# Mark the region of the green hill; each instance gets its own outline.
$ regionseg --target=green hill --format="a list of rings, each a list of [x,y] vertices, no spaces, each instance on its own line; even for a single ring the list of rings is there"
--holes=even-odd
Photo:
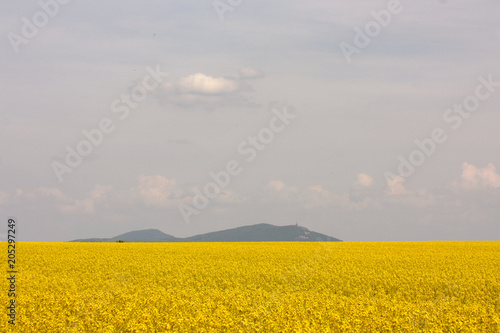
[[[184,238],[178,238],[164,233],[157,229],[148,229],[128,232],[112,238],[94,238],[73,240],[72,242],[116,242],[120,241],[129,242],[254,242],[277,241],[304,241],[308,242],[315,241],[340,241],[340,240],[323,234],[311,231],[306,228],[297,225],[279,226],[268,224],[255,224],[257,225],[246,226],[202,234]]]

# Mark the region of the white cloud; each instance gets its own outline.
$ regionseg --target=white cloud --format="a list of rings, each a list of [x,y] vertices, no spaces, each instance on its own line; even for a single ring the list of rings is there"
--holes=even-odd
[[[167,179],[166,177],[159,175],[152,176],[140,175],[139,178],[139,185],[136,187],[130,190],[132,196],[136,197],[148,206],[159,207],[166,207],[177,203],[176,199],[180,192],[177,188],[176,181],[175,179]]]
[[[222,77],[217,78],[206,75],[202,73],[198,73],[182,78],[179,82],[179,87],[181,91],[185,93],[198,94],[211,95],[228,94],[236,92],[239,90],[239,85],[238,81],[232,79],[220,78]]]
[[[312,208],[325,207],[335,202],[337,198],[330,192],[319,185],[317,185],[308,187],[305,191],[301,193],[300,198],[305,208],[311,209]]]
[[[387,180],[387,186],[388,186],[387,190],[387,194],[390,195],[400,195],[407,194],[408,192],[403,185],[405,179],[401,176],[397,176]]]
[[[496,171],[496,169],[494,165],[490,163],[486,168],[481,169],[471,164],[464,162],[462,166],[462,173],[460,178],[454,181],[455,186],[460,188],[469,190],[473,189],[500,188],[500,175]]]
[[[264,77],[264,73],[263,72],[256,69],[250,67],[246,67],[239,70],[239,75],[241,79],[254,79]]]
[[[15,194],[10,194],[6,192],[0,191],[0,206],[14,203],[20,200],[29,204],[32,209],[36,209],[42,207],[51,207],[62,214],[84,214],[89,215],[96,214],[98,207],[111,207],[114,209],[123,209],[137,206],[142,203],[149,207],[170,207],[180,203],[179,198],[182,191],[177,187],[175,179],[168,179],[159,175],[150,176],[140,175],[138,181],[138,185],[127,190],[115,190],[112,186],[104,185],[95,185],[88,195],[81,199],[75,198],[62,192],[61,190],[56,188],[42,187],[26,192],[18,189]],[[232,196],[228,193],[224,196],[228,200]]]
[[[266,187],[266,189],[272,190],[278,192],[283,191],[281,190],[285,189],[285,185],[283,182],[275,180],[271,180]]]
[[[258,106],[254,100],[243,94],[255,91],[252,86],[247,82],[241,79],[234,78],[214,77],[201,73],[197,73],[168,81],[164,81],[161,88],[157,93],[163,103],[172,104],[180,107],[197,108],[208,110],[213,110],[220,107],[254,107]]]
[[[73,200],[73,202],[69,204],[62,205],[60,208],[61,213],[70,214],[76,214],[80,213],[87,214],[95,214],[96,210],[96,205],[101,205],[105,204],[110,197],[113,190],[111,186],[100,185],[96,185],[90,193],[88,197],[84,199],[80,200]]]
[[[270,201],[275,201],[273,200],[282,201],[294,202],[298,201],[299,190],[295,187],[289,186],[281,181],[277,180],[272,180],[265,186],[264,190],[266,194],[266,199]]]
[[[372,177],[366,174],[362,173],[357,175],[358,180],[357,183],[365,187],[370,187],[373,183],[374,181]]]
[[[95,214],[95,205],[104,202],[107,196],[111,191],[111,186],[96,185],[87,198],[81,200],[75,199],[61,191],[60,189],[51,187],[40,187],[32,190],[26,191],[19,189],[16,190],[15,194],[11,194],[4,192],[0,192],[0,205],[6,205],[18,203],[20,202],[27,205],[32,210],[37,210],[41,208],[46,208],[50,207],[63,214],[79,214],[77,213],[91,214]]]

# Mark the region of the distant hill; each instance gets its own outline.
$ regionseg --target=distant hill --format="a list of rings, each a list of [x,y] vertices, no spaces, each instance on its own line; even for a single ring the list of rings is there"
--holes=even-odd
[[[259,224],[255,225],[239,227],[237,228],[214,232],[194,236],[182,239],[186,242],[244,242],[267,241],[338,241],[340,240],[318,233],[309,231],[307,228],[294,225],[284,226],[276,226],[268,224]]]
[[[157,229],[144,229],[146,230],[133,231],[111,238],[111,241],[115,241],[122,240],[128,242],[160,242],[171,241],[177,238],[171,235],[166,234]]]
[[[253,242],[276,241],[303,241],[307,242],[316,241],[340,241],[340,240],[326,235],[308,230],[307,228],[295,225],[283,226],[276,226],[269,224],[258,224],[247,226],[207,233],[185,238],[178,238],[164,233],[156,229],[150,229],[128,232],[112,238],[94,238],[73,240],[72,242],[116,242],[120,241],[129,242]]]
[[[177,241],[177,238],[171,235],[166,234],[161,231],[157,229],[144,229],[146,230],[133,231],[129,232],[110,238],[99,238],[79,239],[71,241],[73,242],[116,242],[120,240],[126,242],[168,242]]]

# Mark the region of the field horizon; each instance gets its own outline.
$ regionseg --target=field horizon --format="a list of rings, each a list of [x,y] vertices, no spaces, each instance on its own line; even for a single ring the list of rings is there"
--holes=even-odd
[[[155,331],[160,332],[280,331],[327,332],[377,331],[392,332],[477,331],[497,332],[500,324],[500,302],[498,298],[500,269],[497,261],[500,256],[500,241],[423,241],[419,242],[284,242],[210,243],[69,243],[53,242],[19,243],[18,250],[21,259],[18,264],[17,328],[23,331],[72,332],[90,331],[115,332]],[[0,330],[9,331],[6,321],[1,322]]]

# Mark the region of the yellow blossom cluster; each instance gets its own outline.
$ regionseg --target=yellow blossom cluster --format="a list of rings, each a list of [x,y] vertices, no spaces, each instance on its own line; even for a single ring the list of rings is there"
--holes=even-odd
[[[500,332],[500,242],[280,242],[242,243],[29,243],[17,243],[17,316],[15,326],[9,324],[5,310],[0,325],[0,332]],[[8,281],[4,278],[0,282],[2,304],[7,304]]]

